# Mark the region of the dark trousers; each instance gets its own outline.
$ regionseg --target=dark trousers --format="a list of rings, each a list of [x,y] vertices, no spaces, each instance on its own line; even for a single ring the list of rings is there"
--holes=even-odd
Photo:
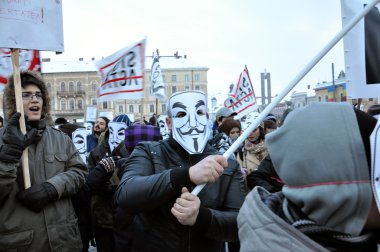
[[[96,246],[97,252],[110,252],[114,251],[114,243],[113,230],[108,228],[104,228],[95,226],[95,230],[94,231]]]

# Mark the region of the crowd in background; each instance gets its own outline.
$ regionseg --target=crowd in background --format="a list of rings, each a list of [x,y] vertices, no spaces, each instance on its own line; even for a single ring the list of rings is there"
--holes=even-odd
[[[44,82],[35,74],[25,71],[21,75],[23,104],[27,133],[22,133],[18,125],[20,113],[16,112],[12,77],[4,93],[4,115],[6,122],[0,116],[0,251],[88,251],[91,245],[98,251],[336,251],[377,251],[380,217],[370,179],[372,157],[369,138],[377,123],[378,105],[371,107],[367,113],[355,109],[347,103],[314,104],[294,111],[287,110],[281,118],[269,114],[259,126],[251,131],[231,157],[222,156],[244,131],[241,120],[235,120],[236,112],[224,107],[217,111],[214,123],[209,123],[205,95],[197,90],[175,93],[168,100],[168,113],[160,116],[153,114],[147,122],[144,117],[131,121],[127,115],[121,114],[112,119],[100,115],[88,130],[84,125],[70,123],[64,118],[57,118],[54,122],[50,116],[50,99]],[[21,158],[25,148],[28,152],[31,187],[26,187]],[[192,189],[201,184],[208,184],[198,195],[191,194]],[[74,135],[79,129],[87,129],[86,135]],[[85,141],[86,147],[80,147]]]

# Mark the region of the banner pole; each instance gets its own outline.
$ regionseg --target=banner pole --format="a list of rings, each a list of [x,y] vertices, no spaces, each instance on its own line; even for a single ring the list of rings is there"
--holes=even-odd
[[[21,81],[19,65],[19,49],[12,49],[11,52],[12,63],[13,69],[13,75],[15,91],[16,106],[16,110],[21,113],[21,116],[19,120],[21,132],[26,135],[26,126],[25,121],[23,104],[22,97]],[[24,183],[25,189],[29,188],[31,185],[29,169],[28,158],[28,148],[25,148],[22,155],[22,168],[24,180]]]
[[[327,53],[358,23],[376,4],[380,2],[380,0],[374,0],[364,8],[351,20],[347,24],[317,55],[313,58],[285,88],[281,91],[279,95],[275,97],[273,101],[267,106],[252,123],[234,143],[230,147],[223,155],[226,159],[227,158],[235,153],[234,152],[243,142],[250,134],[264,119],[275,107],[296,85]],[[203,189],[206,184],[200,184],[195,187],[191,193],[194,195],[198,195],[201,190]]]

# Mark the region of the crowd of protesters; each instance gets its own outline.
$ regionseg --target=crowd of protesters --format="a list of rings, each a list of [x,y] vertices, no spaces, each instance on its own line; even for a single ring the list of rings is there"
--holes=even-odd
[[[257,128],[253,129],[231,156],[226,158],[222,155],[239,137],[245,129],[240,120],[233,119],[238,113],[224,107],[217,111],[214,123],[209,123],[206,95],[200,91],[176,92],[167,100],[167,115],[152,115],[148,123],[144,117],[131,121],[127,115],[121,114],[112,119],[101,116],[96,119],[90,133],[80,141],[86,142],[86,155],[84,160],[72,136],[75,131],[84,127],[69,122],[64,118],[57,118],[54,122],[50,116],[50,98],[45,84],[37,74],[30,72],[21,72],[22,99],[25,118],[16,110],[14,81],[12,76],[4,92],[4,117],[0,121],[0,251],[88,251],[91,244],[98,251],[355,251],[376,251],[379,242],[380,216],[378,209],[375,164],[372,168],[377,152],[371,151],[370,136],[376,127],[379,108],[375,105],[366,113],[346,103],[319,103],[284,113],[282,118],[269,114]],[[197,196],[191,193],[196,186],[206,184]],[[25,121],[26,133],[19,128],[19,119]],[[24,167],[29,168],[30,177],[26,175]]]

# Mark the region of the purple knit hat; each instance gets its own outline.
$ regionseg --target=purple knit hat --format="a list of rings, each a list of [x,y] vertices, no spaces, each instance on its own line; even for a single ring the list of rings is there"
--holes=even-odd
[[[149,125],[145,125],[138,124],[130,126],[125,130],[125,145],[128,152],[131,153],[137,144],[143,141],[157,141],[162,140],[162,136],[161,136],[159,128],[154,126]]]

